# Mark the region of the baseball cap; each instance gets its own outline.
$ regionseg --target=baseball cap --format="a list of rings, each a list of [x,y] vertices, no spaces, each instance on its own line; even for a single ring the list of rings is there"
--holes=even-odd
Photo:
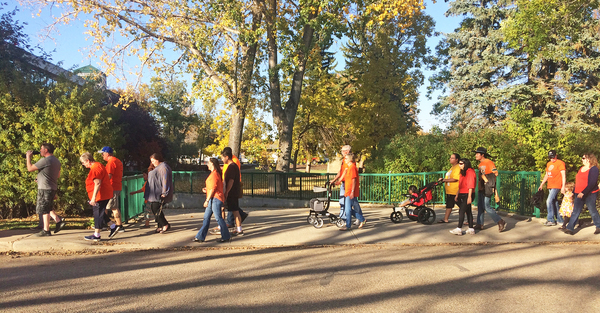
[[[551,159],[555,158],[557,157],[557,153],[556,150],[550,150],[548,153],[548,157]]]
[[[104,146],[100,151],[97,152],[100,153],[105,153],[103,152],[109,153],[113,153],[113,149],[112,148],[108,146]]]

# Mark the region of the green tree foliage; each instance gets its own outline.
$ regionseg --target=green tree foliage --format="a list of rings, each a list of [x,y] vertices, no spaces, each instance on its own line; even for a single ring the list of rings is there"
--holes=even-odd
[[[196,138],[188,137],[193,134],[192,130],[197,129],[201,123],[200,118],[193,108],[193,103],[189,97],[184,82],[176,80],[165,80],[155,77],[148,89],[148,102],[150,105],[150,112],[156,118],[161,130],[161,135],[167,143],[166,157],[170,159],[176,160],[183,155],[197,154],[198,148],[196,144]]]
[[[449,115],[454,128],[472,130],[495,125],[507,118],[507,113],[518,105],[529,111],[534,118],[540,117],[552,120],[554,127],[573,127],[577,129],[596,128],[599,124],[599,101],[598,76],[600,72],[600,58],[596,48],[599,44],[598,19],[593,17],[593,2],[576,10],[576,14],[569,15],[568,24],[554,29],[546,27],[557,21],[557,16],[564,20],[564,5],[568,8],[577,7],[575,1],[567,1],[562,4],[554,1],[518,1],[492,0],[458,0],[451,2],[448,15],[466,16],[455,32],[446,34],[446,38],[438,48],[439,55],[448,64],[434,79],[434,87],[449,92],[435,105],[434,112],[443,115]],[[559,10],[550,17],[547,8],[553,6]]]
[[[79,159],[80,154],[85,151],[97,151],[103,145],[118,146],[123,143],[118,141],[116,134],[120,129],[112,125],[112,116],[111,107],[100,107],[104,95],[95,88],[93,83],[80,88],[62,80],[54,81],[33,69],[25,60],[22,53],[14,53],[16,48],[26,48],[27,38],[23,35],[20,25],[12,20],[11,13],[2,15],[0,26],[0,112],[0,144],[3,148],[0,157],[0,211],[2,218],[11,217],[23,217],[34,211],[37,187],[35,180],[35,172],[29,173],[26,168],[23,154],[28,150],[38,150],[43,142],[50,142],[56,146],[55,156],[63,163],[56,206],[61,209],[79,210],[85,205],[87,198],[84,182],[87,172],[80,164]]]
[[[426,44],[433,31],[434,23],[431,17],[419,13],[409,17],[400,16],[377,23],[371,23],[369,16],[359,17],[352,25],[349,41],[344,50],[346,61],[346,67],[342,73],[343,99],[348,110],[347,123],[351,127],[345,129],[347,136],[345,142],[350,143],[355,151],[369,151],[376,148],[381,140],[391,138],[398,133],[415,132],[418,128],[416,117],[417,113],[418,89],[425,79],[421,68],[431,63],[430,51]],[[398,27],[399,24],[411,25],[406,27]]]

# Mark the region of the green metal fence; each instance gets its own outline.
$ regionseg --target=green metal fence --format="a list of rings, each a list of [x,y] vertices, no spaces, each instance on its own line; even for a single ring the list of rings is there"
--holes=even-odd
[[[313,186],[322,186],[336,175],[331,173],[302,173],[242,172],[242,178],[244,197],[272,198],[306,200],[323,195],[313,193]],[[395,204],[403,201],[410,185],[422,186],[430,182],[437,180],[445,175],[445,171],[437,172],[390,174],[360,174],[360,201],[366,203]],[[540,183],[540,172],[516,172],[500,171],[499,176],[498,192],[500,197],[500,203],[493,203],[494,207],[501,210],[526,215],[539,215],[539,211],[529,204],[530,197],[537,189]],[[144,183],[142,175],[123,177],[123,188],[121,200],[121,206],[123,210],[123,219],[127,220],[143,212],[144,199],[142,193],[131,195],[129,193],[140,189]],[[205,181],[208,176],[208,172],[175,171],[173,175],[174,188],[176,193],[200,194],[205,186]],[[445,202],[445,195],[443,187],[439,186],[434,193],[433,203],[440,204]],[[335,200],[339,198],[339,188],[335,188],[332,196]],[[478,189],[473,203],[477,205],[477,197]]]

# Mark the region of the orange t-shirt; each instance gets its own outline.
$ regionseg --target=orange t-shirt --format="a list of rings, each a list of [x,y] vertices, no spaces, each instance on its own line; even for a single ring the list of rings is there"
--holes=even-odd
[[[233,154],[232,161],[237,164],[240,171],[240,183],[241,181],[241,163],[239,159],[239,158],[234,155]]]
[[[562,188],[562,176],[560,172],[565,170],[565,163],[562,161],[557,159],[557,160],[553,162],[551,161],[547,163],[546,170],[546,174],[548,175],[547,182],[548,182],[547,189],[558,189]]]
[[[355,177],[356,178],[356,182],[354,192],[354,197],[358,198],[360,189],[359,188],[359,180],[358,171],[356,165],[357,164],[353,162],[349,164],[347,164],[347,169],[346,173],[344,177],[345,189],[345,196],[349,196],[352,190],[352,181]]]
[[[94,162],[91,167],[88,176],[86,180],[86,190],[88,194],[90,201],[92,198],[95,184],[93,179],[101,179],[101,184],[95,199],[97,201],[108,200],[113,197],[113,192],[112,187],[109,180],[108,175],[103,165],[98,162]]]
[[[205,182],[206,186],[207,196],[211,193],[211,190],[215,190],[213,197],[223,202],[226,200],[224,200],[223,187],[223,182],[222,178],[218,175],[217,171],[212,171],[208,178],[207,178]]]
[[[107,162],[106,166],[106,170],[108,174],[112,174],[112,178],[110,180],[113,191],[121,191],[122,189],[123,164],[119,159],[113,156],[110,156]]]

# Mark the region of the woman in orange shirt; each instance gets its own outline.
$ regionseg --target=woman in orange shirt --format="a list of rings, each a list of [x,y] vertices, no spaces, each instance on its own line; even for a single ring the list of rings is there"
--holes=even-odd
[[[210,220],[213,213],[217,222],[220,227],[221,238],[220,238],[219,242],[227,242],[230,238],[230,234],[227,226],[220,213],[224,200],[222,174],[217,158],[211,158],[207,165],[211,172],[209,176],[206,180],[206,186],[203,190],[206,194],[206,201],[204,202],[205,212],[202,226],[193,240],[195,242],[204,242],[206,238],[210,225]]]
[[[90,170],[90,171],[86,180],[86,188],[90,200],[89,202],[93,209],[94,223],[95,231],[93,235],[85,236],[84,239],[87,240],[100,241],[101,237],[100,234],[104,218],[105,210],[109,201],[113,197],[113,192],[111,184],[104,166],[100,163],[95,161],[91,153],[85,152],[80,157],[81,164]]]

